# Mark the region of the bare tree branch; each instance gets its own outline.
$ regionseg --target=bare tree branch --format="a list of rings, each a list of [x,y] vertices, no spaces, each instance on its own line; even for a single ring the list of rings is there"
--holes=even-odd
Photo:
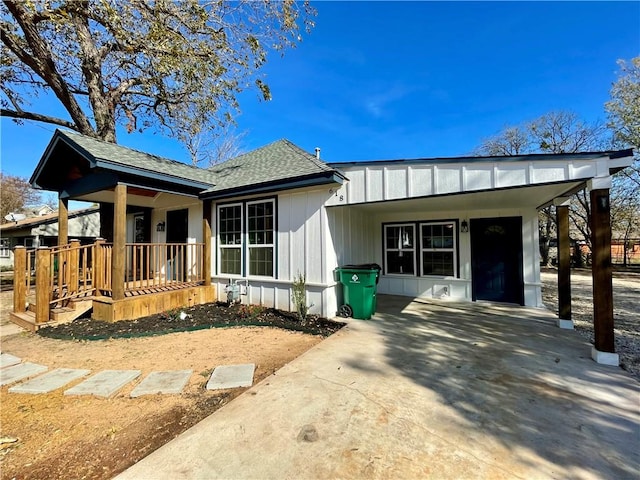
[[[75,124],[66,120],[54,117],[31,112],[18,111],[2,108],[0,111],[0,116],[23,120],[29,120],[58,125],[66,127],[74,130],[78,130]]]

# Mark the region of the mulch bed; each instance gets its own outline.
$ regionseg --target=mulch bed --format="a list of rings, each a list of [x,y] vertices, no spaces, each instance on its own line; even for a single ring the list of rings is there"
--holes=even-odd
[[[252,305],[228,305],[224,303],[210,303],[165,312],[133,320],[123,320],[115,322],[106,322],[88,318],[79,318],[69,323],[41,328],[37,333],[42,336],[56,339],[99,340],[114,338],[131,338],[205,329],[244,326],[258,326],[273,327],[304,332],[315,335],[330,336],[346,324],[315,316],[308,316],[304,323],[300,322],[296,314]]]

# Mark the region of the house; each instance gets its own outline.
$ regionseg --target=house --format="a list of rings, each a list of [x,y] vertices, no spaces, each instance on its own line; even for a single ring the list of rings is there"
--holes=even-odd
[[[342,302],[341,289],[334,279],[334,269],[342,264],[379,263],[382,267],[378,293],[454,300],[505,302],[535,307],[542,305],[538,249],[537,210],[553,203],[559,207],[560,251],[565,252],[564,217],[567,197],[587,186],[597,207],[592,209],[597,257],[603,254],[596,238],[610,236],[608,201],[611,174],[633,163],[632,151],[529,155],[505,157],[469,157],[327,163],[283,139],[207,170],[201,169],[70,132],[56,130],[31,179],[33,187],[59,192],[61,218],[65,216],[69,199],[97,202],[100,206],[101,236],[107,241],[94,251],[93,268],[107,269],[92,280],[94,314],[110,320],[140,316],[175,302],[194,303],[226,298],[226,285],[240,282],[247,288],[242,301],[291,311],[291,284],[298,272],[306,275],[309,312],[332,317]],[[606,258],[594,262],[594,274],[607,276]],[[60,231],[60,245],[67,244],[68,232]],[[607,336],[602,351],[614,352]]]
[[[29,218],[41,216],[50,214],[56,212],[51,206],[44,204],[41,205],[33,205],[25,206],[23,213]]]
[[[21,245],[27,248],[37,248],[43,246],[52,247],[57,245],[58,239],[58,214],[47,206],[37,206],[39,207],[27,209],[36,213],[20,220],[0,225],[0,267],[11,268],[14,260],[13,250],[16,246]],[[92,243],[99,235],[100,215],[98,206],[91,207],[69,212],[69,234],[71,238],[78,239],[82,243]]]

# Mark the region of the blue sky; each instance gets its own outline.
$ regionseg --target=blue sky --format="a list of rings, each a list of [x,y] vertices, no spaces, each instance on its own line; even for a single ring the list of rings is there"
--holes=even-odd
[[[295,50],[288,50],[283,57],[272,53],[263,72],[273,94],[272,102],[260,102],[254,90],[241,95],[237,130],[246,132],[242,147],[247,151],[285,137],[311,153],[319,145],[324,161],[344,161],[467,155],[484,139],[505,126],[528,121],[552,110],[572,110],[587,121],[605,120],[604,106],[617,70],[616,60],[640,55],[640,2],[494,2],[373,2],[318,2],[316,27]],[[2,118],[2,172],[29,178],[56,126],[30,123],[20,126]],[[186,162],[189,155],[178,143],[150,132],[130,135],[120,130],[117,137],[120,144]],[[62,113],[44,98],[41,105],[50,113]]]

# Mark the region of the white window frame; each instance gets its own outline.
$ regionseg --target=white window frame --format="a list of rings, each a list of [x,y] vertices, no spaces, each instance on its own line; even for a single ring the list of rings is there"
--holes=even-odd
[[[264,199],[262,200],[247,201],[245,205],[245,224],[244,237],[246,261],[246,273],[247,277],[252,277],[275,278],[276,260],[276,246],[275,244],[277,232],[276,225],[276,208],[275,199]],[[268,244],[249,244],[249,205],[265,204],[270,202],[272,206],[273,225],[272,226],[272,242]],[[272,275],[268,276],[252,274],[250,271],[251,266],[250,259],[250,248],[269,248],[270,246],[272,250]]]
[[[217,266],[216,270],[218,275],[226,275],[234,277],[242,277],[244,270],[244,246],[245,242],[244,221],[244,205],[241,203],[231,203],[229,204],[217,205],[216,214],[217,212]],[[222,209],[240,207],[240,219],[241,227],[240,238],[241,240],[239,244],[229,245],[222,244],[221,238],[222,234],[221,229],[221,217],[220,213]],[[238,249],[240,252],[240,273],[230,273],[222,271],[222,249]]]
[[[447,278],[458,278],[458,252],[457,225],[455,221],[430,221],[428,222],[420,222],[418,226],[420,243],[420,276],[426,277]],[[436,252],[453,252],[453,276],[445,275],[424,274],[424,264],[423,257],[425,252],[433,253]],[[436,247],[426,248],[423,244],[423,226],[434,226],[437,225],[451,225],[453,234],[453,246],[450,248],[434,248]]]
[[[0,258],[10,258],[11,247],[10,246],[10,239],[8,238],[4,238],[0,239]]]
[[[385,275],[415,276],[417,276],[417,270],[416,266],[417,256],[417,243],[418,239],[416,235],[416,223],[390,223],[384,225],[383,236],[384,234],[384,265]],[[410,227],[413,231],[413,246],[411,249],[407,248],[400,248],[387,245],[387,237],[388,239],[387,230],[389,228],[397,228],[400,227]],[[388,252],[411,252],[413,255],[413,273],[399,273],[395,272],[391,273],[389,271]]]

